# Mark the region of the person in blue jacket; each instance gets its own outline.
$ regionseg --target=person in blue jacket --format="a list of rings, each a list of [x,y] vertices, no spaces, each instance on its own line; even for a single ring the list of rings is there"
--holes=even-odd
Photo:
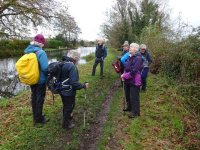
[[[95,74],[96,68],[98,64],[99,62],[100,64],[100,79],[104,78],[103,77],[104,60],[106,58],[107,54],[107,49],[104,44],[104,40],[103,38],[99,38],[98,41],[98,43],[96,47],[95,54],[95,60],[92,71],[92,76],[96,75]]]
[[[43,114],[43,106],[45,98],[46,90],[47,73],[48,63],[48,59],[46,53],[42,48],[44,47],[45,43],[45,39],[43,35],[41,34],[37,34],[34,38],[32,42],[30,44],[25,50],[24,52],[26,53],[30,53],[34,52],[36,54],[39,64],[39,69],[40,75],[38,83],[30,86],[31,88],[31,101],[33,116],[33,121],[34,125],[37,123],[41,123],[43,124],[47,122],[48,121]]]
[[[79,75],[78,70],[76,65],[80,59],[80,55],[78,52],[74,51],[69,51],[67,55],[62,57],[62,62],[63,60],[64,64],[62,67],[61,76],[61,82],[66,81],[68,82],[64,82],[63,86],[71,85],[71,88],[68,88],[61,91],[60,94],[63,104],[63,122],[62,127],[65,129],[70,129],[74,127],[75,126],[72,122],[72,112],[75,106],[75,102],[76,90],[85,89],[86,89],[90,86],[89,85],[87,82],[83,83],[83,84],[79,82]]]
[[[125,61],[124,59],[128,59],[128,56],[127,58],[123,58],[123,62],[122,64],[121,58],[127,53],[129,53],[129,42],[128,41],[124,41],[124,42],[123,46],[122,44],[123,48],[120,59],[121,73],[122,75],[124,71],[124,67]]]

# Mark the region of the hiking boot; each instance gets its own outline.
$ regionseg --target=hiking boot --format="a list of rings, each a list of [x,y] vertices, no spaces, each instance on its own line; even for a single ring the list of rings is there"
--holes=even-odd
[[[100,79],[103,79],[104,76],[100,76]]]
[[[45,124],[51,119],[48,119],[44,117],[43,118],[42,120],[33,120],[33,125],[35,126],[37,124]]]
[[[128,117],[129,118],[133,119],[139,117],[139,115],[137,115],[129,114]]]
[[[129,108],[125,108],[127,109],[123,109],[123,111],[131,111],[131,109]]]
[[[63,125],[63,129],[67,129],[67,130],[71,129],[75,127],[75,124],[71,123],[67,124],[69,125]]]

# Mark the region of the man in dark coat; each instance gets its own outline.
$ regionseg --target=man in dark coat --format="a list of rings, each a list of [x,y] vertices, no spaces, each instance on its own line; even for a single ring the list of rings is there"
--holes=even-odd
[[[95,74],[96,68],[99,62],[100,64],[100,79],[104,78],[103,77],[104,60],[106,58],[107,54],[107,49],[104,44],[104,40],[105,39],[102,38],[98,39],[98,43],[96,47],[95,54],[95,60],[92,71],[92,76],[96,75]]]

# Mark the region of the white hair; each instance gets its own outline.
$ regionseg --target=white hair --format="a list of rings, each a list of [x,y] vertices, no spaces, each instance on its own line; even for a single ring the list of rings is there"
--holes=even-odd
[[[73,50],[70,50],[67,54],[67,56],[73,58],[77,63],[80,59],[80,55],[77,51]]]
[[[136,49],[137,52],[139,49],[139,45],[136,43],[131,43],[130,46],[130,48],[133,47]]]
[[[31,41],[30,43],[31,45],[35,45],[41,47],[41,48],[45,45],[36,41]]]
[[[99,42],[104,43],[105,41],[103,37],[99,37],[97,40],[97,42]]]
[[[147,46],[145,44],[141,44],[140,47],[140,49],[147,49]]]

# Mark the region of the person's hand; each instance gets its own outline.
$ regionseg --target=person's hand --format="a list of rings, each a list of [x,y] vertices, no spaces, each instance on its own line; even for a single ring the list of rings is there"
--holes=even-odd
[[[85,85],[85,89],[88,89],[89,87],[89,83],[86,82],[84,85]]]
[[[121,80],[124,81],[125,81],[123,77],[123,73],[121,76]]]

